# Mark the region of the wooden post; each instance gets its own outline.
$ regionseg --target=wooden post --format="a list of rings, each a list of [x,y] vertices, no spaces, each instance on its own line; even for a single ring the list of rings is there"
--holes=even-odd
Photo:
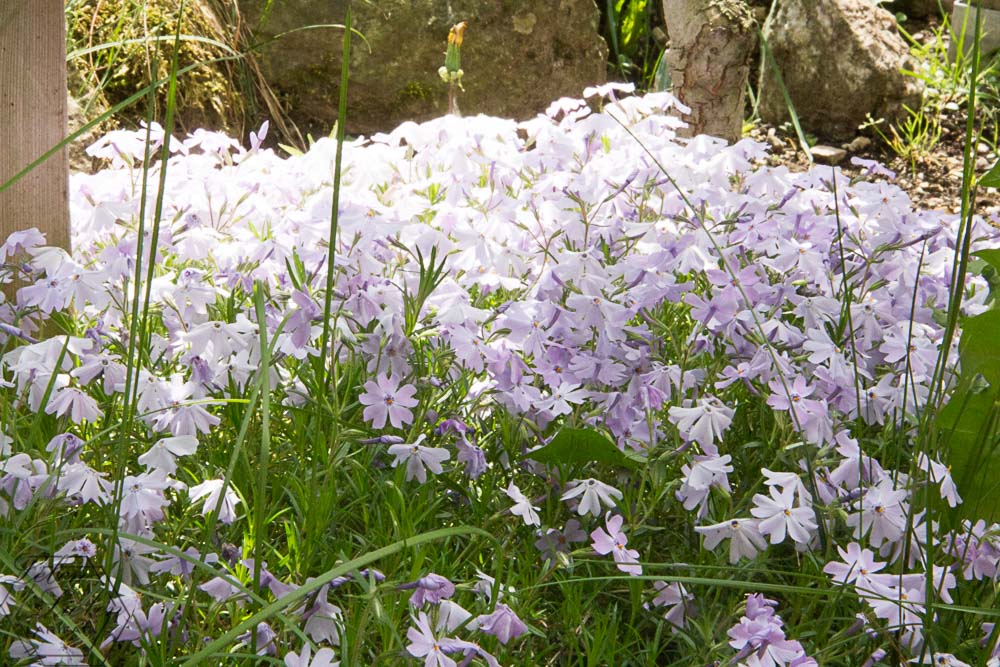
[[[744,0],[662,0],[670,45],[666,57],[672,80],[672,92],[692,111],[684,118],[690,125],[679,133],[683,136],[709,134],[734,142],[741,138],[744,115],[744,103],[753,48],[756,42],[756,28],[749,8]]]
[[[64,5],[62,0],[0,0],[0,186],[63,140],[67,134],[67,86]],[[69,249],[68,152],[65,147],[0,194],[0,244],[13,232],[36,227],[46,236],[47,244]]]

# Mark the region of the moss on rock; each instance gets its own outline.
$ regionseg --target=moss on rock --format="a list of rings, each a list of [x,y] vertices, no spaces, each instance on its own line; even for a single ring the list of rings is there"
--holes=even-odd
[[[169,76],[174,35],[176,31],[179,5],[175,0],[80,0],[67,10],[67,27],[70,52],[100,46],[99,50],[76,57],[70,61],[70,92],[81,104],[87,117],[94,118],[104,110],[127,99],[152,81]],[[183,37],[197,36],[226,44],[231,41],[226,31],[204,2],[195,1],[186,3],[180,25],[182,37],[178,58],[180,68],[197,63],[207,63],[184,74],[179,81],[177,91],[177,121],[179,129],[188,130],[203,127],[241,133],[244,129],[245,103],[233,81],[237,73],[232,63],[207,61],[230,55],[230,51],[220,45]],[[146,105],[140,101],[116,115],[116,124],[135,125],[147,115]],[[166,108],[167,88],[164,84],[156,92],[156,117],[162,119]]]

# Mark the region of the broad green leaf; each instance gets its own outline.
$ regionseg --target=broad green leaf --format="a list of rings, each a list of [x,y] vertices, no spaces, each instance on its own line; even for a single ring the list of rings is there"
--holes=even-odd
[[[1000,188],[1000,158],[979,180],[978,184],[983,187],[987,187]]]
[[[942,442],[947,452],[952,476],[964,501],[960,509],[962,515],[970,519],[983,519],[989,522],[1000,519],[1000,446],[997,420],[998,416],[997,391],[992,388],[976,391],[970,382],[963,382],[937,416],[937,424]]]
[[[593,429],[563,428],[546,446],[528,453],[529,457],[541,463],[552,464],[597,462],[630,467],[634,467],[640,463],[641,459],[625,454],[606,436]]]
[[[976,251],[970,254],[975,255],[999,272],[1000,272],[1000,248],[990,248],[992,249],[987,249]]]
[[[992,310],[963,320],[959,351],[961,362],[961,374],[964,379],[969,380],[980,373],[992,387],[1000,387],[1000,347],[996,343],[1000,338],[1000,311]]]

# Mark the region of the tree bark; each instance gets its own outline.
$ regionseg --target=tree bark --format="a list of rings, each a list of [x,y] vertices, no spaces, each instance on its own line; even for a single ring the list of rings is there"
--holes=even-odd
[[[663,0],[664,15],[670,43],[666,56],[672,79],[672,92],[692,110],[686,119],[689,125],[681,136],[708,134],[734,142],[741,138],[744,115],[745,93],[747,87],[752,53],[757,37],[754,20],[747,4],[742,0]]]
[[[67,97],[64,6],[62,0],[0,0],[0,186],[65,138],[67,131]],[[13,232],[36,227],[45,235],[48,244],[69,250],[68,152],[64,147],[0,194],[0,244]]]

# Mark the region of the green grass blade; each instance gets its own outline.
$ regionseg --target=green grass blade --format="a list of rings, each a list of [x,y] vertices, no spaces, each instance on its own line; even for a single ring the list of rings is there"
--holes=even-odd
[[[279,612],[303,600],[311,594],[337,577],[343,576],[412,547],[461,535],[477,535],[495,541],[491,534],[479,528],[470,526],[458,526],[426,532],[407,539],[401,540],[336,566],[313,580],[248,617],[228,631],[209,643],[202,649],[180,664],[184,667],[192,667],[207,659],[224,655],[223,649],[234,641],[241,634],[274,616]]]

